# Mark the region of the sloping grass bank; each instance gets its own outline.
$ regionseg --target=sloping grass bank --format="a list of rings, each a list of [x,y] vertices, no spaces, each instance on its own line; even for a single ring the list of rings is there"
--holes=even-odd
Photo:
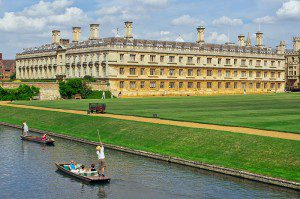
[[[259,136],[241,134],[219,131],[162,125],[120,120],[116,119],[71,114],[46,111],[25,109],[0,106],[0,121],[15,124],[20,124],[25,118],[30,127],[73,136],[78,138],[82,138],[94,141],[98,140],[96,129],[100,129],[102,139],[106,143],[127,147],[134,149],[147,151],[160,154],[201,162],[247,171],[268,176],[275,177],[295,181],[300,181],[300,142]]]
[[[88,110],[88,102],[103,102],[107,104],[107,113],[152,117],[155,112],[161,118],[166,119],[223,125],[238,126],[269,130],[274,130],[286,132],[300,133],[300,93],[283,93],[281,94],[253,95],[234,95],[212,96],[184,97],[168,97],[146,98],[132,98],[118,99],[96,100],[70,100],[48,101],[19,101],[14,103],[37,106],[53,108],[84,110]]]

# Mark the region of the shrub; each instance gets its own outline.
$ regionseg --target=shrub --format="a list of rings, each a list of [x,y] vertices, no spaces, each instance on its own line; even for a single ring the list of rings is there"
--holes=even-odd
[[[87,75],[83,77],[84,81],[89,82],[96,82],[96,79],[94,77]]]
[[[5,89],[1,87],[0,88],[0,100],[11,100],[9,101],[16,100],[29,100],[33,97],[39,94],[40,91],[39,88],[35,87],[36,86],[31,86],[31,87],[27,85],[21,84],[18,88],[14,89]]]
[[[62,97],[65,98],[70,99],[74,97],[74,95],[79,94],[81,94],[82,98],[87,98],[88,95],[92,92],[90,87],[88,86],[86,82],[81,80],[82,79],[75,78],[77,79],[69,79],[65,82],[59,82],[59,90]]]
[[[103,91],[92,91],[87,97],[87,99],[101,99],[103,94]],[[105,98],[111,98],[112,93],[109,91],[104,91],[105,93]],[[115,96],[112,97],[115,98]]]

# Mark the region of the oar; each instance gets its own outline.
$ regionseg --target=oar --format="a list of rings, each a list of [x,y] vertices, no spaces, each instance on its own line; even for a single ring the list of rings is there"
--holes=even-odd
[[[105,159],[106,169],[107,177],[110,177],[110,172],[109,174],[108,168],[106,162],[106,161]],[[98,138],[99,138],[99,142],[101,142],[100,133],[99,135],[99,131],[97,128]]]
[[[101,142],[100,133],[99,135],[99,130],[97,129],[98,136],[99,140],[99,142]]]

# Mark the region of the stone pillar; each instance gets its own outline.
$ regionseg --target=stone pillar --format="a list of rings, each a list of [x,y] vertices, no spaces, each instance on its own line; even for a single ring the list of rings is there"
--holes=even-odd
[[[197,43],[202,44],[204,44],[205,40],[205,36],[204,38],[205,34],[205,27],[201,26],[200,25],[197,29]]]

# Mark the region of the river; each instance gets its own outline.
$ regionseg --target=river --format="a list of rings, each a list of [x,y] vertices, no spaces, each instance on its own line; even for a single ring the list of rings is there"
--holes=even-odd
[[[72,160],[88,165],[96,162],[95,146],[57,138],[55,146],[46,146],[36,143],[20,140],[20,130],[8,127],[0,126],[0,163],[1,167],[0,184],[0,199],[23,198],[136,198],[244,198],[300,198],[299,192],[293,190],[234,177],[203,170],[188,167],[169,163],[113,150],[105,149],[108,164],[112,179],[110,183],[92,185],[81,182],[57,171],[54,162],[64,162]]]

